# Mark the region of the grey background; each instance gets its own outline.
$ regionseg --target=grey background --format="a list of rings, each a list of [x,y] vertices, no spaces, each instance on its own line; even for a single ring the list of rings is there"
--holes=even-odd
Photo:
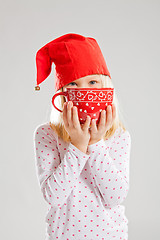
[[[42,85],[39,92],[34,91],[36,75],[35,58],[36,51],[48,42],[64,34],[71,32],[96,38],[104,55],[116,89],[126,127],[130,132],[132,139],[130,166],[130,189],[127,197],[124,202],[126,209],[126,215],[129,220],[129,240],[143,240],[160,239],[159,224],[160,206],[159,180],[160,164],[159,144],[160,124],[159,106],[160,100],[159,94],[160,38],[160,0],[125,0],[105,1],[83,0],[79,1],[73,0],[64,0],[40,1],[36,0],[20,1],[1,1],[0,8],[0,28],[1,84],[0,88],[1,106],[1,163],[0,172],[1,194],[1,223],[1,239],[8,240],[12,239],[23,240],[33,239],[44,240],[45,232],[45,217],[48,207],[40,192],[35,171],[35,159],[33,145],[33,133],[36,126],[49,120],[51,105],[51,99],[54,93],[54,83],[53,72]]]

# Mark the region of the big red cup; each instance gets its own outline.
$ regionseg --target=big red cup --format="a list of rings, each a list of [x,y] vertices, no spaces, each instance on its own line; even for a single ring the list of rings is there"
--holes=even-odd
[[[80,122],[80,124],[84,124],[86,120],[87,115],[88,115],[93,119],[97,119],[96,124],[98,124],[100,117],[100,113],[102,110],[106,110],[107,105],[112,105],[113,101],[113,98],[114,88],[66,88],[66,91],[57,93],[52,97],[52,103],[53,105],[58,111],[63,112],[63,111],[56,107],[54,102],[56,97],[60,95],[62,95],[66,98],[66,102],[72,101],[73,102],[73,106],[76,106],[78,111],[78,115]]]

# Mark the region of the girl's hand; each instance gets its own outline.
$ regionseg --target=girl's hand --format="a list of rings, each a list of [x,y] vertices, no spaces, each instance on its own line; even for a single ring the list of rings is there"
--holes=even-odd
[[[108,105],[107,107],[107,111],[106,110],[101,111],[100,120],[97,128],[96,124],[96,120],[94,119],[92,119],[91,126],[91,131],[90,129],[91,137],[88,145],[90,145],[95,143],[101,140],[105,135],[106,131],[108,131],[112,126],[116,116],[116,109],[114,104],[111,105],[113,106]],[[107,112],[107,114],[105,113]],[[105,116],[107,115],[107,117]]]
[[[71,143],[77,147],[79,149],[85,153],[87,149],[89,140],[90,138],[89,127],[91,118],[88,115],[87,119],[83,125],[81,127],[78,116],[77,108],[76,106],[72,107],[73,105],[74,104],[70,101],[63,104],[63,119],[65,128],[69,135],[71,139]]]

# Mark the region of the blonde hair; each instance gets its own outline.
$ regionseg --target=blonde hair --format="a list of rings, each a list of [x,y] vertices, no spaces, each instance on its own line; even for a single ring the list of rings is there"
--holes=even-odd
[[[126,131],[126,127],[125,129],[124,125],[120,119],[121,111],[120,113],[119,103],[117,98],[116,91],[113,85],[113,83],[109,77],[109,76],[98,74],[100,77],[102,85],[102,88],[114,88],[113,103],[115,104],[116,110],[116,117],[111,128],[108,131],[107,130],[103,139],[105,140],[112,136],[115,132],[118,127],[119,129],[119,127],[125,131]],[[51,127],[57,134],[60,138],[61,138],[66,142],[70,142],[71,140],[69,135],[65,129],[65,125],[64,127],[62,112],[60,112],[53,107],[53,104],[50,116],[50,122],[49,122]],[[64,96],[61,95],[55,98],[55,106],[62,110],[63,109],[63,105],[66,100]],[[60,89],[55,93],[62,92],[63,92],[63,87]]]

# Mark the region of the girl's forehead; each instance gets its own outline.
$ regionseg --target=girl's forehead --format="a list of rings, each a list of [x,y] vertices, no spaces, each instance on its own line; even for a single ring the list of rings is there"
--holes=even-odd
[[[96,80],[100,79],[99,80],[101,79],[99,74],[94,74],[92,75],[88,75],[84,77],[74,80],[76,81],[83,80],[94,79],[98,79]]]

